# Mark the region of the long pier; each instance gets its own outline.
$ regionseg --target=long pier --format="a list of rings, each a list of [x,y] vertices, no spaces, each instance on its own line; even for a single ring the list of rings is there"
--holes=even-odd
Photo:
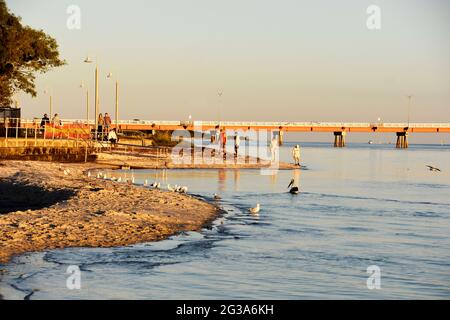
[[[256,122],[234,121],[172,121],[150,120],[122,120],[118,122],[119,130],[126,131],[144,131],[163,130],[167,131],[176,130],[199,130],[204,131],[219,130],[223,129],[228,130],[241,130],[245,131],[252,130],[258,131],[262,130],[276,132],[282,144],[284,133],[291,132],[329,132],[334,134],[334,147],[345,147],[345,138],[348,133],[374,133],[378,132],[383,133],[395,133],[397,137],[396,148],[408,148],[408,140],[407,138],[410,133],[450,133],[450,123],[384,123],[380,122],[370,123],[348,122]],[[21,120],[22,127],[32,127],[36,125],[36,120]],[[63,124],[86,124],[86,120],[63,120]],[[91,120],[89,124],[93,126],[95,121]],[[111,128],[115,127],[114,120]]]

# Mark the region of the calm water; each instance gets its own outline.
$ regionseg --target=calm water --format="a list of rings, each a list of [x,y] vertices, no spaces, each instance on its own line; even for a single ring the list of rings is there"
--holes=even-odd
[[[92,299],[168,299],[265,298],[286,299],[379,298],[383,299],[450,298],[450,147],[414,146],[407,150],[394,150],[393,146],[353,145],[344,149],[335,149],[326,144],[303,144],[303,162],[309,168],[301,172],[283,171],[273,176],[261,175],[259,170],[177,170],[165,172],[149,171],[134,172],[139,181],[157,179],[166,183],[189,185],[191,193],[210,198],[215,191],[223,197],[220,204],[228,213],[217,221],[212,229],[177,236],[165,241],[111,249],[69,249],[23,255],[4,267],[7,271],[0,285],[0,292],[6,298],[22,298],[32,292],[31,299]],[[82,271],[82,289],[76,292],[66,289],[66,270],[69,265],[79,265]],[[371,264],[381,267],[381,290],[368,290],[366,270]],[[293,176],[300,181],[302,194],[294,196],[287,193],[287,185]],[[246,210],[259,202],[263,208],[259,217],[250,216]],[[441,174],[428,171],[426,163],[442,168]],[[289,145],[281,150],[283,159],[289,159]]]

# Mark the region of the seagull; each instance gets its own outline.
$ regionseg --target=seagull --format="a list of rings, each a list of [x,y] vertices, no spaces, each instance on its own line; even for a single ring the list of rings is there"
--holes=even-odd
[[[118,179],[115,177],[111,177],[111,181],[116,181]]]
[[[438,168],[430,165],[426,165],[429,169],[429,170],[434,172],[439,171],[440,172],[442,171]]]
[[[184,186],[180,186],[177,190],[177,192],[182,193],[187,193],[188,189],[188,187]]]
[[[135,184],[135,178],[133,175],[131,179],[131,184]]]
[[[101,176],[99,172],[97,175],[97,179],[100,179]]]
[[[221,200],[221,197],[216,193],[214,193],[213,198],[214,196],[214,200]]]
[[[255,206],[257,207],[251,208],[248,210],[253,214],[258,214],[260,211],[260,205],[259,203]]]
[[[293,178],[288,186],[288,188],[290,188],[289,192],[292,194],[298,194],[299,192],[299,188],[296,186],[294,186],[295,181]]]
[[[168,191],[174,192],[175,190],[169,183],[167,186]]]
[[[64,174],[65,176],[69,175],[69,171],[68,170],[64,170]]]
[[[158,184],[156,181],[150,185],[150,187],[157,188]]]
[[[159,182],[158,182],[156,186],[156,189],[160,189],[161,185]]]
[[[144,182],[143,186],[146,187],[148,186],[148,182],[147,178]]]
[[[121,183],[122,182],[122,178],[120,176],[117,180],[118,183]]]
[[[88,171],[87,176],[90,177],[91,177],[91,173],[92,172]]]

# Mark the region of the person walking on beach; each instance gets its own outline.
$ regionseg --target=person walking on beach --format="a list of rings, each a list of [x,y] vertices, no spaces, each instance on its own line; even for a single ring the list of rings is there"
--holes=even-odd
[[[105,130],[105,134],[108,135],[110,130],[110,128],[112,121],[108,113],[105,113],[104,122]]]
[[[98,117],[98,127],[97,129],[98,135],[102,141],[103,139],[103,135],[104,119],[102,113],[100,113]]]
[[[292,149],[292,154],[294,161],[295,165],[301,166],[300,165],[300,147],[301,146],[297,145]]]
[[[237,132],[236,130],[235,134],[234,139],[235,158],[238,158],[238,153],[240,145],[240,138]]]

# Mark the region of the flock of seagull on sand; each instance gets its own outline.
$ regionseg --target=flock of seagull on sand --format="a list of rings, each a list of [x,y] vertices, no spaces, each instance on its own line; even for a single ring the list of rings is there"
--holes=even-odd
[[[135,181],[134,175],[132,175],[130,179],[126,178],[112,176],[108,177],[107,173],[98,172],[96,176],[97,179],[109,180],[114,182],[121,183],[127,183],[135,185],[139,185]],[[176,185],[172,186],[169,184],[167,184],[166,191],[174,192],[186,194],[188,191],[188,187]],[[288,185],[289,193],[293,194],[297,194],[300,192],[298,187],[295,185],[295,181],[293,178]],[[151,184],[148,183],[148,180],[145,180],[143,186],[156,189],[161,189],[161,183],[156,181]],[[258,215],[261,209],[261,205],[259,203],[254,207],[250,208],[248,211],[253,214]],[[59,170],[63,171],[64,175],[67,176],[71,174],[70,169],[64,169],[60,166]],[[221,200],[221,196],[214,192],[213,198],[216,200]],[[91,171],[88,171],[87,176],[91,178],[92,174]]]
[[[121,183],[126,183],[136,185],[141,185],[137,183],[136,183],[134,175],[131,176],[131,178],[125,178],[112,176],[110,177],[106,174],[108,173],[99,172],[98,172],[96,176],[97,179],[109,180],[114,182]],[[183,193],[187,193],[188,191],[188,187],[186,186],[182,186],[176,185],[172,186],[169,184],[167,184],[166,190],[172,192]],[[150,184],[149,184],[148,180],[145,180],[143,185],[140,186],[156,189],[161,189],[161,183],[156,181]],[[87,174],[89,178],[90,177],[92,176],[90,170]]]

